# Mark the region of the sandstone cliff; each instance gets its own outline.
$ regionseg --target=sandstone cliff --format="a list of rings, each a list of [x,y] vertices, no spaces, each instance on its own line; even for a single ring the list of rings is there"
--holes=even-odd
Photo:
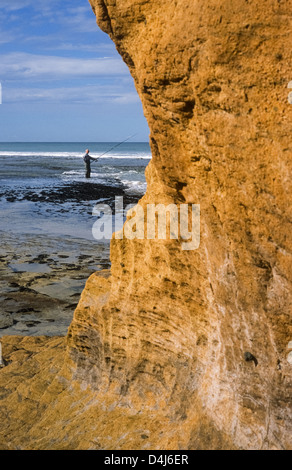
[[[38,439],[41,423],[30,431],[35,447],[77,447],[173,449],[188,448],[291,449],[292,422],[291,407],[292,365],[287,359],[292,337],[291,312],[292,297],[291,284],[292,252],[291,227],[291,127],[292,107],[288,102],[288,83],[291,79],[291,0],[208,0],[90,0],[99,25],[113,40],[133,76],[151,131],[150,139],[153,158],[147,170],[148,191],[140,203],[144,207],[149,203],[201,204],[201,243],[197,250],[183,251],[179,240],[111,240],[111,276],[107,279],[94,275],[89,279],[68,334],[67,354],[63,373],[67,381],[53,407],[48,405],[42,419],[58,435],[54,445],[48,435]],[[66,387],[72,391],[69,399]]]
[[[97,389],[110,394],[135,412],[165,408],[165,414],[186,429],[203,409],[217,430],[227,434],[235,445],[245,447],[287,447],[291,417],[291,366],[286,359],[288,342],[292,339],[291,310],[291,122],[292,108],[288,103],[287,85],[291,78],[291,2],[273,0],[248,2],[241,0],[229,1],[155,0],[90,0],[100,27],[110,35],[133,75],[151,131],[152,161],[147,170],[148,191],[141,203],[196,203],[201,205],[201,242],[199,250],[183,252],[178,242],[114,240],[111,248],[112,276],[105,294],[97,300],[90,290],[79,306],[70,333],[71,352],[76,361],[79,376],[88,378]],[[258,365],[244,360],[245,351],[257,357]]]

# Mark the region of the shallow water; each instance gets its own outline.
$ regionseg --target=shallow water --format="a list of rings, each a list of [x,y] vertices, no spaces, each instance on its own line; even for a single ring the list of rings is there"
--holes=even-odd
[[[146,192],[145,169],[151,157],[149,145],[145,143],[125,143],[102,157],[98,161],[92,163],[92,172],[90,180],[86,179],[83,158],[84,150],[89,147],[91,155],[97,157],[116,144],[104,143],[44,143],[0,143],[0,204],[1,230],[13,231],[13,233],[35,233],[51,235],[73,236],[93,240],[92,229],[95,220],[92,213],[95,204],[103,201],[107,203],[112,202],[116,195],[128,196],[128,203],[139,199]]]
[[[96,240],[93,234],[93,228],[99,214],[94,211],[95,205],[103,203],[110,206],[114,212],[116,196],[123,197],[124,207],[130,204],[135,205],[145,192],[146,186],[144,171],[150,159],[150,152],[148,144],[125,144],[92,164],[92,179],[85,180],[83,157],[85,149],[89,147],[93,156],[97,156],[110,148],[111,144],[0,144],[0,239],[0,335],[65,335],[71,322],[82,291],[89,276],[96,271],[106,276],[110,267],[109,248],[111,233],[103,240]]]
[[[87,147],[91,150],[90,155],[96,158],[111,148],[115,144],[107,143],[57,143],[0,143],[0,179],[1,185],[26,187],[29,181],[30,187],[40,190],[43,186],[54,185],[61,182],[76,181],[84,181],[84,167],[83,156]],[[146,191],[145,175],[144,177],[145,168],[151,157],[150,149],[148,143],[125,143],[101,157],[98,161],[92,163],[92,181],[96,183],[115,185],[123,184],[128,191],[134,190],[142,193]]]
[[[22,263],[10,264],[8,265],[10,269],[14,272],[23,273],[23,272],[32,273],[49,273],[51,272],[51,268],[45,264],[34,263],[32,262],[30,263]]]

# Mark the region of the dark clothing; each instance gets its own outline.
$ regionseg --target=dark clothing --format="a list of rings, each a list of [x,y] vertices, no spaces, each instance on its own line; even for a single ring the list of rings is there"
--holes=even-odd
[[[86,178],[90,178],[91,174],[91,168],[90,161],[86,162],[85,161],[86,169],[86,175],[85,173]]]
[[[84,158],[83,156],[84,163],[85,161],[86,171],[86,175],[85,173],[86,178],[90,178],[91,172],[91,163],[89,162],[96,160],[96,159],[92,157],[88,154],[85,154]]]
[[[83,158],[84,162],[86,163],[90,163],[90,161],[94,161],[96,159],[92,157],[88,154],[85,154]]]

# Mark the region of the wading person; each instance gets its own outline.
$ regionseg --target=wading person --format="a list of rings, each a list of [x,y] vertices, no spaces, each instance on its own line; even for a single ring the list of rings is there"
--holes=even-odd
[[[83,158],[84,162],[85,162],[86,172],[85,176],[86,178],[90,178],[91,174],[91,161],[96,161],[97,159],[98,158],[94,158],[89,155],[89,150],[87,149],[85,154]]]

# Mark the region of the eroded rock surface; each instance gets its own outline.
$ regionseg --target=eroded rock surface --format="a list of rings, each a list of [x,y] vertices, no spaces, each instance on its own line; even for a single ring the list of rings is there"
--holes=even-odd
[[[152,160],[147,170],[147,192],[141,203],[193,203],[201,205],[201,244],[197,251],[182,251],[179,241],[113,240],[111,248],[112,274],[107,294],[96,300],[92,291],[90,305],[81,301],[71,327],[69,343],[79,377],[88,377],[94,387],[119,398],[134,410],[164,408],[166,415],[187,430],[195,416],[204,411],[216,431],[228,436],[235,446],[246,448],[288,448],[291,434],[291,365],[287,360],[287,346],[292,337],[291,320],[291,106],[288,101],[291,55],[291,2],[269,0],[264,2],[168,0],[90,0],[100,27],[111,36],[133,75],[151,131]],[[244,353],[250,353],[257,361],[247,361]]]
[[[30,437],[34,447],[132,449],[290,449],[292,433],[291,398],[292,372],[288,346],[292,339],[291,316],[291,121],[292,107],[288,102],[288,83],[291,79],[291,3],[287,0],[244,1],[240,0],[90,0],[100,27],[111,36],[133,75],[151,131],[152,160],[147,169],[147,192],[140,203],[144,207],[149,203],[201,204],[201,244],[196,251],[183,251],[179,240],[111,240],[111,275],[109,279],[94,275],[87,282],[68,334],[66,360],[57,380],[64,374],[66,386],[55,405],[45,410],[37,426],[31,428]],[[51,432],[40,438],[43,422]]]

